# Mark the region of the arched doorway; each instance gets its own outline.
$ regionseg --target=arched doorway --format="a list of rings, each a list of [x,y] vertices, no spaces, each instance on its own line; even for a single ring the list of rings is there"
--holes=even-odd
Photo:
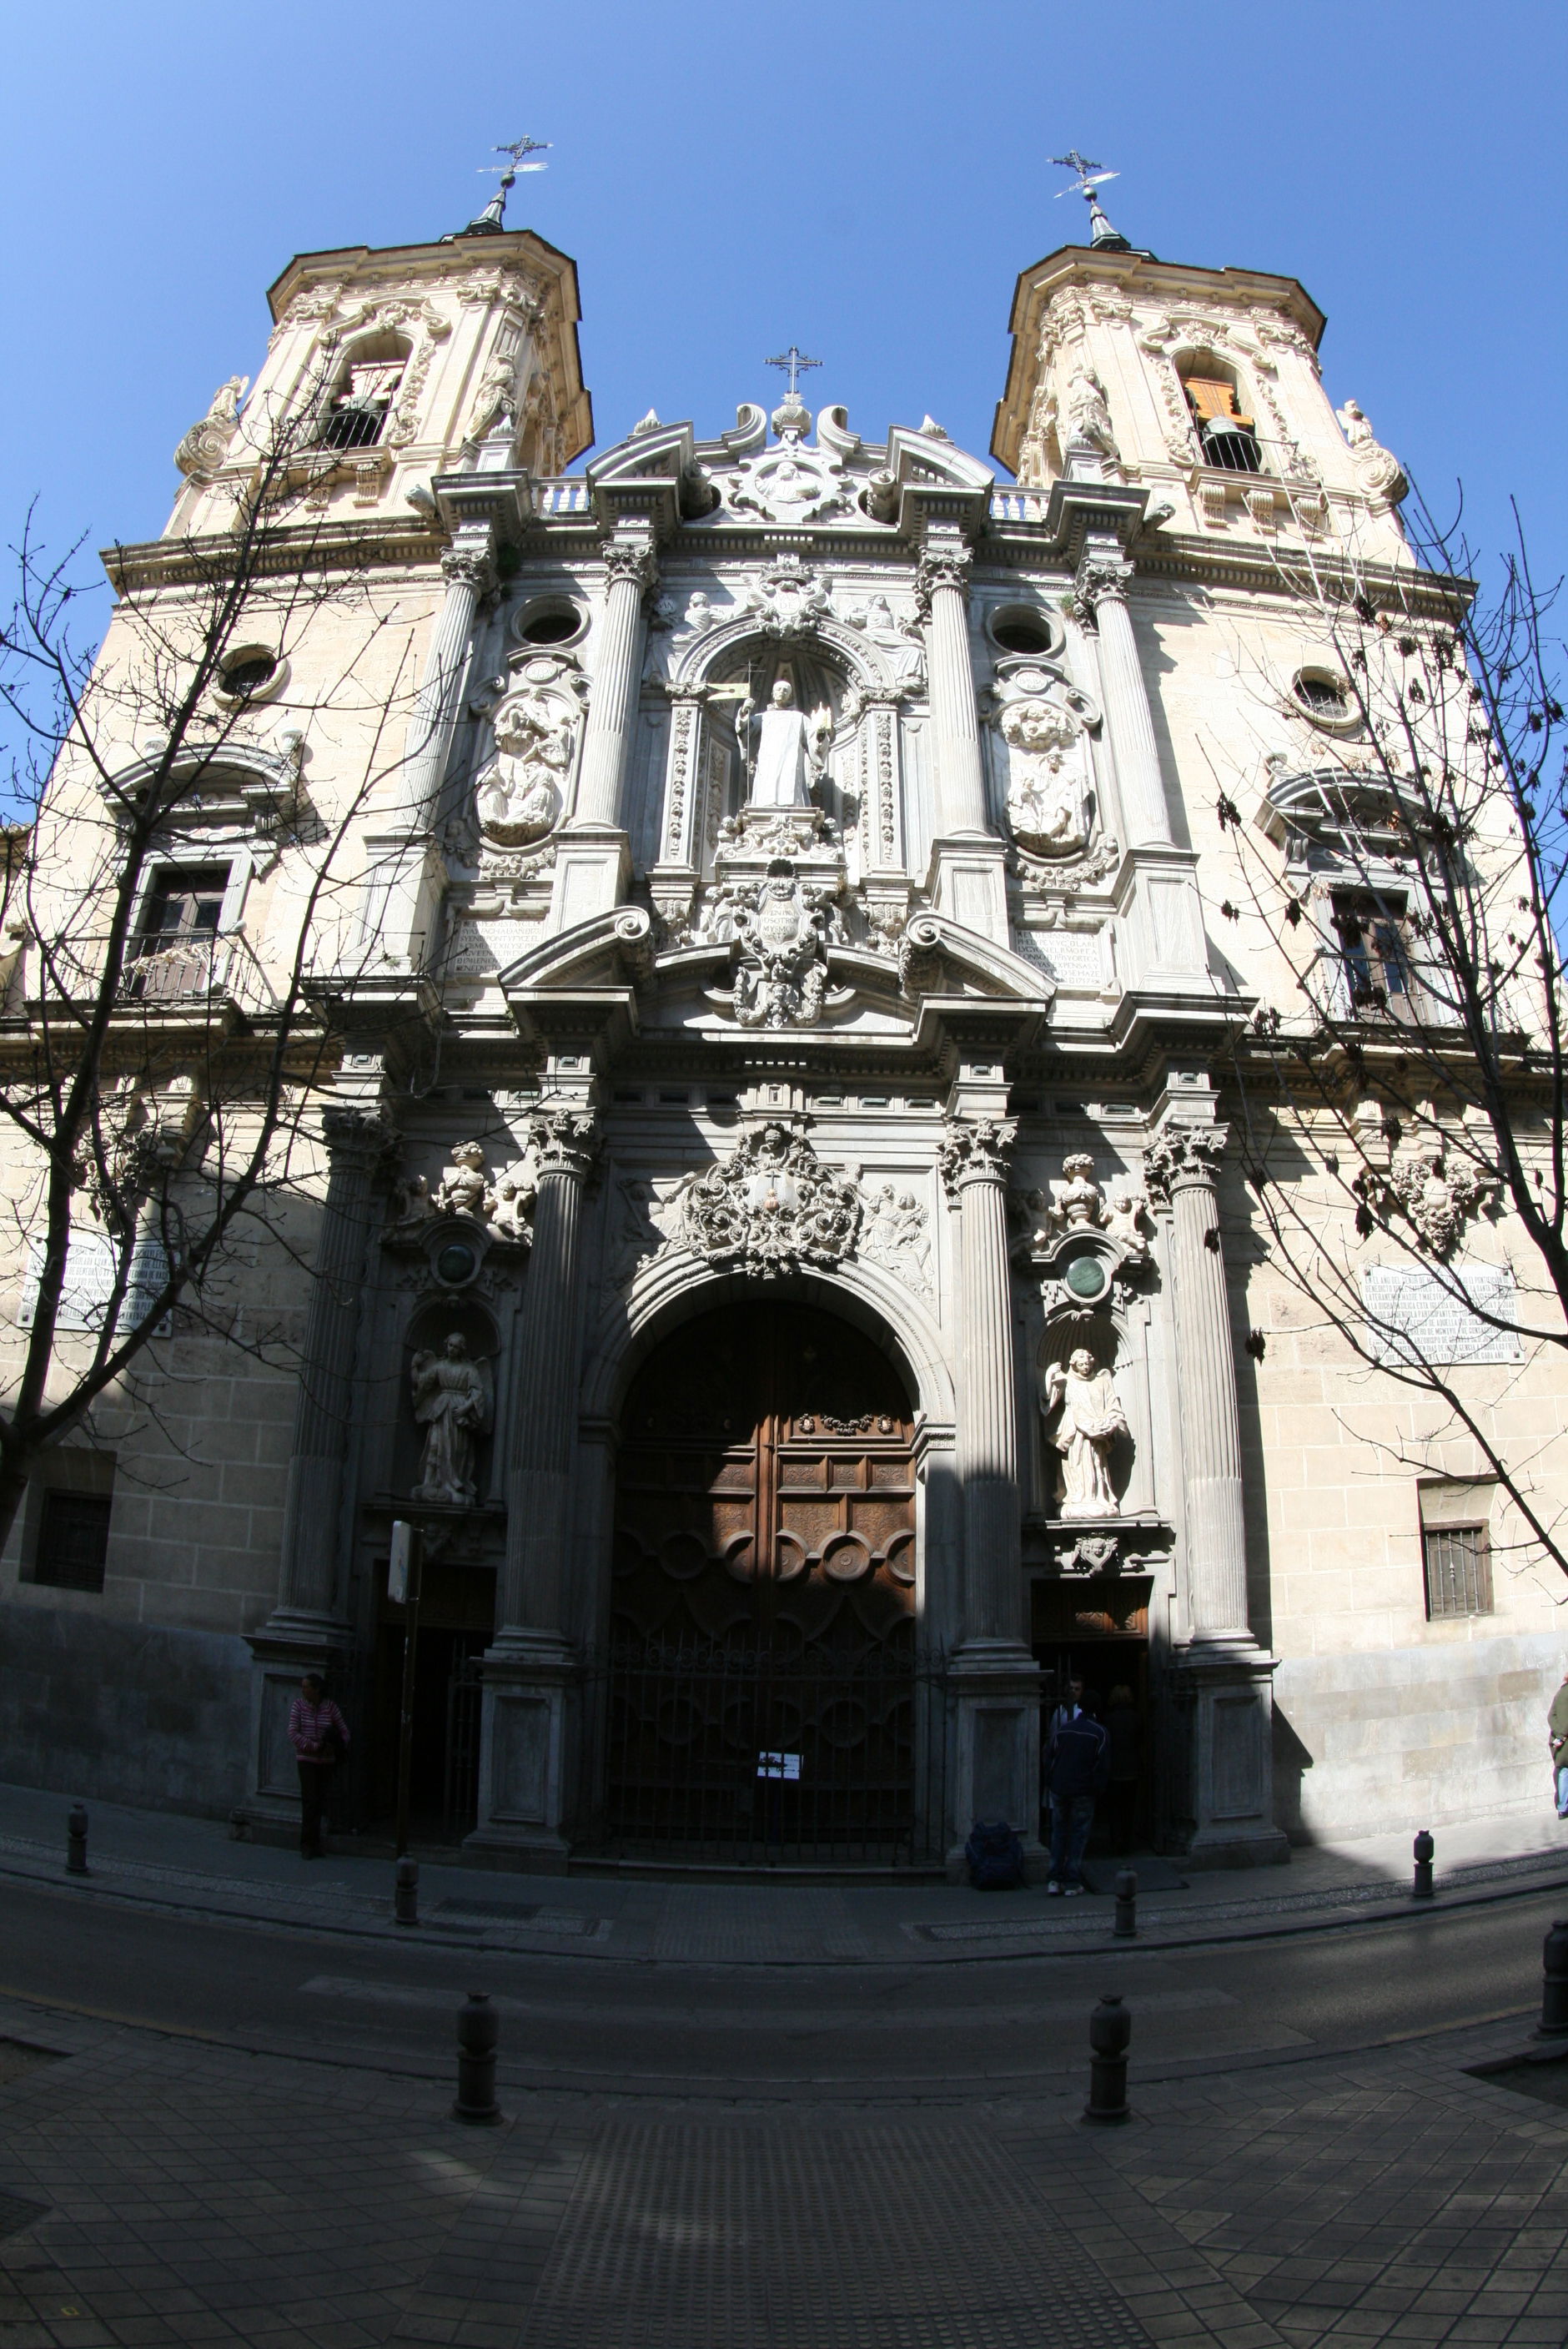
[[[923,1777],[916,1750],[921,1666],[916,1642],[914,1422],[910,1398],[895,1365],[861,1332],[816,1307],[769,1299],[727,1306],[685,1324],[651,1355],[634,1381],[623,1415],[615,1519],[605,1793],[608,1832],[618,1847],[764,1862],[792,1857],[899,1859],[913,1849]]]

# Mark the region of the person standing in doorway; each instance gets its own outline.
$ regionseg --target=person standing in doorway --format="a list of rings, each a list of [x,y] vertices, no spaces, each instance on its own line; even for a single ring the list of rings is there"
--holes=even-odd
[[[1075,1703],[1070,1718],[1061,1723],[1054,1736],[1047,1785],[1052,1806],[1051,1860],[1047,1893],[1072,1896],[1083,1893],[1081,1865],[1093,1821],[1096,1797],[1109,1784],[1109,1742],[1106,1729]]]
[[[349,1740],[348,1727],[337,1705],[326,1695],[321,1675],[310,1673],[302,1678],[301,1690],[291,1707],[287,1730],[296,1755],[301,1790],[301,1852],[306,1859],[325,1857],[324,1816],[334,1768],[346,1754]]]

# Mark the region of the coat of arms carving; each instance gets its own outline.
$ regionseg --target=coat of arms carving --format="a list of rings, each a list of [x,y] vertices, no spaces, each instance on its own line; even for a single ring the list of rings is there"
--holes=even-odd
[[[733,983],[727,998],[738,1023],[746,1028],[780,1028],[816,1021],[822,1010],[828,982],[827,946],[836,923],[830,892],[802,883],[789,857],[774,858],[761,881],[730,887],[727,910],[738,959]]]
[[[793,1271],[803,1264],[836,1265],[853,1250],[861,1220],[861,1202],[856,1185],[822,1165],[808,1140],[781,1124],[769,1124],[744,1138],[728,1161],[688,1179],[660,1216],[661,1225],[684,1246],[714,1264],[732,1264],[754,1277],[769,1278]]]

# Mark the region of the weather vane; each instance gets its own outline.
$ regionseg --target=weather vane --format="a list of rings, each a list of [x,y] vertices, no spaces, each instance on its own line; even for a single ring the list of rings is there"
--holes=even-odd
[[[517,140],[494,146],[491,150],[506,154],[511,160],[507,167],[479,167],[480,173],[486,175],[499,171],[505,184],[510,186],[519,171],[542,171],[549,167],[542,162],[530,162],[524,160],[528,155],[547,150],[553,142],[541,141],[525,135]]]
[[[1114,228],[1100,207],[1097,192],[1098,188],[1119,176],[1119,172],[1085,157],[1075,147],[1065,155],[1048,159],[1054,167],[1067,169],[1075,175],[1071,185],[1056,191],[1057,198],[1075,192],[1082,195],[1089,207],[1092,247],[1102,248],[1130,249],[1129,240]]]
[[[798,398],[799,376],[802,370],[821,366],[821,361],[803,355],[793,342],[786,354],[767,359],[765,364],[789,371],[789,397],[792,402]]]

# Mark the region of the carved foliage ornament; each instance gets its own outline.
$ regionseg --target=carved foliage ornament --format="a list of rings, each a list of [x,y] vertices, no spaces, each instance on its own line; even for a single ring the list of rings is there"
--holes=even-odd
[[[676,1234],[682,1245],[714,1264],[733,1264],[754,1277],[771,1278],[809,1264],[837,1265],[853,1250],[863,1213],[856,1185],[821,1164],[809,1141],[780,1124],[769,1124],[745,1138],[727,1163],[689,1179],[673,1201]]]
[[[971,1121],[951,1120],[938,1152],[938,1168],[948,1195],[954,1197],[971,1182],[986,1181],[1001,1184],[1006,1179],[1006,1156],[1016,1135],[1016,1122],[985,1119]]]
[[[1194,1182],[1212,1185],[1225,1148],[1226,1129],[1217,1125],[1205,1126],[1176,1124],[1164,1127],[1150,1145],[1144,1161],[1144,1175],[1150,1194],[1167,1200],[1177,1187]]]

